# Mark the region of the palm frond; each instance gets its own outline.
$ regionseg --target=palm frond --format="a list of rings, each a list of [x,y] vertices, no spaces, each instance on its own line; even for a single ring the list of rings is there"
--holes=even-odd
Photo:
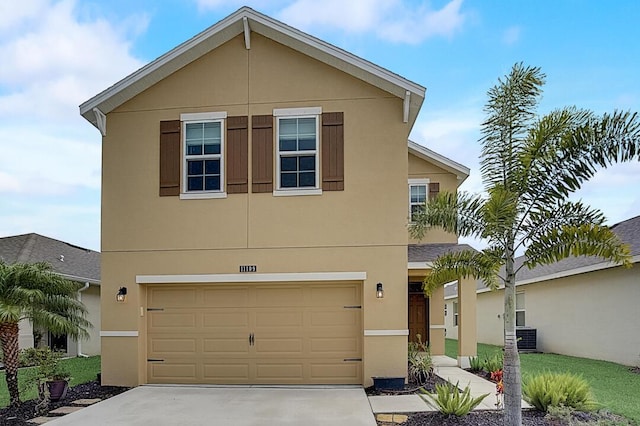
[[[504,79],[499,79],[498,84],[488,91],[488,101],[485,107],[487,118],[482,125],[482,134],[481,173],[487,190],[497,184],[510,185],[513,181],[512,176],[517,173],[520,167],[518,160],[519,154],[527,137],[529,128],[535,117],[536,110],[544,82],[545,76],[538,67],[526,67],[521,62],[514,65],[508,76]]]
[[[480,252],[473,250],[464,250],[456,252],[450,252],[441,256],[436,259],[430,272],[424,280],[424,291],[428,296],[437,288],[449,282],[468,277],[475,277],[482,280],[488,288],[497,288],[498,284],[497,279],[501,261],[495,250],[487,249]]]
[[[605,226],[593,224],[584,224],[577,226],[567,225],[550,229],[544,234],[537,236],[531,243],[525,252],[526,259],[525,264],[529,269],[541,264],[548,264],[562,260],[572,256],[596,256],[609,261],[631,267],[631,258],[629,246],[623,243],[615,233]]]
[[[480,196],[462,192],[458,193],[454,193],[443,191],[427,203],[422,210],[417,213],[414,218],[414,222],[409,227],[409,231],[412,236],[417,239],[422,239],[427,231],[431,227],[440,227],[444,230],[462,237],[473,236],[480,236],[484,228],[484,224],[482,210],[484,201]]]

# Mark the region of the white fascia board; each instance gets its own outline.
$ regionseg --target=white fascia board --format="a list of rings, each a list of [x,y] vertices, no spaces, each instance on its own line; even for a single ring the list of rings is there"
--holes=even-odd
[[[245,283],[278,282],[306,282],[329,281],[365,281],[367,277],[367,272],[319,272],[315,273],[251,273],[229,274],[210,274],[188,275],[136,275],[136,284],[154,284],[177,283]]]
[[[77,276],[69,274],[57,273],[57,275],[69,280],[82,283],[87,283],[94,285],[100,285],[100,280]]]
[[[97,107],[106,114],[174,72],[202,56],[220,45],[245,31],[244,17],[251,31],[264,35],[367,82],[403,99],[407,90],[416,96],[411,96],[410,122],[414,122],[425,96],[426,88],[341,49],[246,7],[244,7],[146,65],[80,105],[80,114],[97,128],[96,117],[90,112]]]
[[[408,148],[411,153],[427,161],[430,161],[443,168],[450,171],[456,175],[458,179],[458,185],[462,184],[470,174],[470,169],[467,167],[453,160],[408,139]]]

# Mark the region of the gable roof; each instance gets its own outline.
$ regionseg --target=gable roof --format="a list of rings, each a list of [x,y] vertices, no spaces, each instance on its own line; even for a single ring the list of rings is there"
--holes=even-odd
[[[25,234],[0,238],[0,259],[7,263],[19,262],[24,263],[47,262],[51,264],[55,272],[69,279],[80,282],[96,284],[100,284],[100,253],[92,250],[83,248],[61,241],[34,233]]]
[[[462,184],[470,174],[470,169],[467,167],[453,160],[410,140],[408,142],[409,152],[417,157],[430,162],[456,175],[458,180],[458,185]]]
[[[425,88],[377,65],[247,7],[242,8],[161,56],[80,105],[80,114],[95,126],[100,129],[99,117],[107,114],[161,80],[237,36],[244,33],[246,45],[250,49],[250,32],[255,32],[349,74],[398,97],[404,100],[408,109],[407,121],[412,125],[424,100]]]

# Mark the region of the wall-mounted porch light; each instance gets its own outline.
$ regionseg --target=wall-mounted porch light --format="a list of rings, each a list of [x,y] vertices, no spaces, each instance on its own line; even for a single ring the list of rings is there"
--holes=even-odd
[[[127,288],[125,287],[120,287],[116,295],[116,301],[119,302],[125,302],[127,293]]]
[[[377,283],[376,290],[376,298],[380,299],[384,297],[383,283]]]

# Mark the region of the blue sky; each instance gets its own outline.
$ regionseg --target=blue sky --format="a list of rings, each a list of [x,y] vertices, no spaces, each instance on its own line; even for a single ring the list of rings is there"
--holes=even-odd
[[[100,249],[100,133],[79,116],[77,105],[241,7],[247,5],[386,68],[428,88],[426,99],[411,135],[411,139],[470,167],[473,173],[461,189],[478,192],[482,189],[478,168],[479,132],[487,90],[517,62],[541,67],[548,77],[540,113],[571,104],[600,113],[616,109],[640,111],[640,1],[558,0],[514,1],[456,0],[408,1],[396,0],[277,0],[273,1],[197,0],[74,0],[22,0],[18,2],[0,2],[0,162],[0,236],[35,232],[93,249]],[[604,211],[611,224],[640,214],[640,163],[618,165],[600,172],[575,196]]]

